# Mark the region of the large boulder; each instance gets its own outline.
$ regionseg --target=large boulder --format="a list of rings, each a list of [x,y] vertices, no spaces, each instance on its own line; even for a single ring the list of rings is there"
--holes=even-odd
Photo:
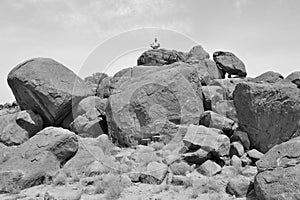
[[[271,85],[266,83],[262,84],[254,83],[239,83],[234,92],[234,103],[237,110],[237,116],[240,124],[240,128],[246,132],[247,132],[252,146],[258,150],[264,153],[275,145],[286,141],[292,138],[300,135],[299,127],[300,129],[300,90],[288,84],[275,84]]]
[[[145,52],[139,57],[137,61],[137,65],[142,65],[159,66],[171,64],[175,62],[185,61],[187,57],[186,53],[176,51],[176,50],[157,49],[153,49]]]
[[[0,116],[0,142],[3,143],[8,146],[13,145],[17,145],[21,144],[33,136],[43,128],[43,121],[40,115],[36,114],[30,110],[24,110],[26,111],[22,111],[11,114],[8,114]]]
[[[65,129],[60,128],[48,127],[38,133],[26,142],[16,147],[5,147],[0,149],[0,193],[4,193],[12,191],[14,189],[22,189],[45,183],[52,180],[51,179],[66,162],[77,152],[78,146],[78,141],[75,134]]]
[[[230,52],[218,51],[213,54],[213,58],[219,68],[223,70],[224,74],[227,73],[230,75],[237,75],[240,77],[246,77],[247,75],[246,69],[244,64],[237,56]]]
[[[200,115],[204,110],[202,100],[202,93],[200,80],[197,71],[185,65],[178,64],[176,67],[171,68],[135,78],[132,78],[121,85],[116,93],[110,96],[106,114],[109,129],[109,133],[113,139],[123,145],[130,145],[137,142],[142,138],[146,138],[167,131],[175,125],[182,124],[198,124]]]
[[[256,175],[254,184],[255,188],[255,192],[258,199],[263,200],[282,200],[287,199],[292,200],[296,200],[300,199],[300,136],[289,141],[275,146],[271,149],[258,161],[256,163],[258,170],[258,174]]]
[[[80,100],[85,97],[93,94],[92,92],[78,76],[70,70],[61,64],[51,59],[45,58],[35,58],[26,61],[20,64],[10,71],[8,75],[8,83],[11,88],[18,103],[22,110],[32,110],[41,115],[46,126],[54,125],[55,126],[59,125],[72,109],[72,104],[76,104]]]
[[[253,82],[262,82],[275,83],[280,81],[283,80],[283,76],[279,73],[271,71],[268,71],[258,76],[251,80]]]
[[[208,59],[210,58],[209,54],[205,51],[201,45],[199,45],[192,47],[192,48],[187,54],[187,60],[191,59],[200,60]]]
[[[300,71],[296,71],[292,73],[287,76],[283,81],[284,83],[289,82],[290,82],[296,85],[298,89],[299,87],[300,89]]]

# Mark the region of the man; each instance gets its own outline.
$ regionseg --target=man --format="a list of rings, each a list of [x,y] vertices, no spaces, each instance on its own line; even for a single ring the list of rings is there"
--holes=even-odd
[[[157,49],[161,46],[160,45],[157,41],[157,38],[155,38],[154,41],[155,42],[150,45],[152,49]]]

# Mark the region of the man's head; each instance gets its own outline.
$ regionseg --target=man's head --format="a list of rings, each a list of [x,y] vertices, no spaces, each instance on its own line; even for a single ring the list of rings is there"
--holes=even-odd
[[[155,38],[154,41],[157,42],[157,38]]]

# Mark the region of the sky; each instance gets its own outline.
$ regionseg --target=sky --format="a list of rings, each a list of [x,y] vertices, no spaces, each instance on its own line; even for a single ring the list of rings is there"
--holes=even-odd
[[[154,37],[158,37],[160,43],[163,48],[187,51],[195,45],[200,44],[212,56],[213,52],[221,50],[233,52],[244,62],[249,76],[254,77],[264,72],[272,70],[285,76],[294,71],[300,70],[300,61],[299,57],[300,49],[300,0],[294,0],[141,0],[13,0],[0,0],[0,57],[1,61],[0,82],[0,103],[11,102],[15,99],[7,83],[7,75],[12,68],[25,60],[36,57],[50,57],[65,65],[83,78],[88,75],[98,72],[105,72],[111,75],[123,68],[134,66],[139,55],[148,48]]]

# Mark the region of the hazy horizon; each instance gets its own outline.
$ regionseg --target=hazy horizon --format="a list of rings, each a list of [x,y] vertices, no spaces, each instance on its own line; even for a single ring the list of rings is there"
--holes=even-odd
[[[252,0],[218,0],[204,1],[194,0],[188,1],[170,0],[109,0],[97,1],[89,0],[85,1],[51,0],[2,0],[0,10],[0,50],[1,58],[0,88],[1,94],[0,103],[11,102],[15,100],[6,80],[8,72],[18,64],[28,59],[36,57],[50,57],[63,64],[81,76],[82,78],[92,73],[105,71],[111,75],[120,69],[134,66],[139,55],[148,48],[154,37],[158,37],[163,48],[187,51],[194,45],[201,44],[212,58],[213,51],[224,50],[235,53],[245,64],[249,76],[254,77],[266,71],[273,71],[278,72],[285,76],[294,71],[300,70],[300,61],[297,55],[300,51],[300,15],[299,11],[300,1],[294,0],[268,0],[264,1]],[[105,68],[109,65],[109,69]]]

